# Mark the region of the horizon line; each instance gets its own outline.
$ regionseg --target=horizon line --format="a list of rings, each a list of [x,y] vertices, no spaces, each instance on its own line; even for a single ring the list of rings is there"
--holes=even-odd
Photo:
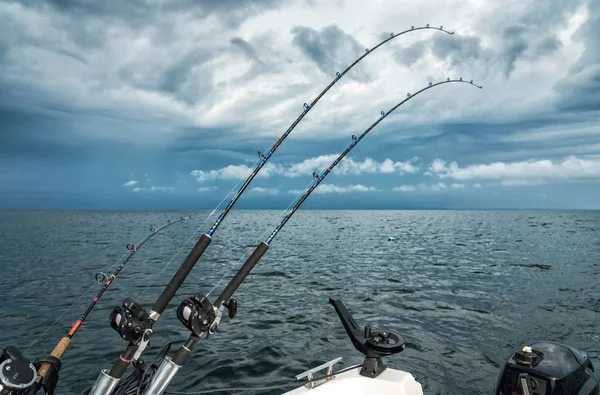
[[[373,209],[369,208],[333,209],[323,208],[301,209],[298,211],[600,211],[600,208],[507,208],[452,208],[430,207],[424,207],[422,208],[406,208],[402,209],[384,208]],[[155,209],[117,208],[113,209],[101,208],[0,208],[0,211],[103,211],[110,212],[114,211],[149,212],[168,212],[191,211],[211,211],[215,208],[197,209]],[[232,211],[287,211],[284,209],[269,208],[237,209],[233,208]]]

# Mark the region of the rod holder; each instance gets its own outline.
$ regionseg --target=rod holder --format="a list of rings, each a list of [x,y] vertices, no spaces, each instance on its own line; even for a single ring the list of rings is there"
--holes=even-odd
[[[109,395],[113,392],[120,380],[119,378],[116,378],[109,375],[109,370],[103,369],[97,379],[94,385],[90,391],[89,395]]]
[[[181,366],[173,362],[170,357],[165,357],[161,362],[155,374],[150,383],[146,389],[143,393],[143,395],[162,395]]]

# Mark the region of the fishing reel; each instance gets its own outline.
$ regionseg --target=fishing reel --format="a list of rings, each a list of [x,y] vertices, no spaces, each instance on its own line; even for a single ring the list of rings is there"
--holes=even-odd
[[[0,395],[18,395],[25,394],[27,390],[34,386],[37,378],[37,373],[33,364],[23,356],[19,350],[13,346],[6,347],[0,357]]]
[[[216,330],[216,325],[213,326],[217,317],[217,310],[209,300],[204,296],[198,293],[191,297],[182,301],[177,310],[177,316],[181,323],[193,333],[198,336],[199,336],[203,333],[209,332],[210,333]]]
[[[123,302],[122,306],[115,307],[112,312],[109,318],[109,322],[112,328],[117,331],[122,338],[129,342],[137,343],[140,340],[147,330],[151,328],[151,321],[147,312],[131,298],[126,298]]]

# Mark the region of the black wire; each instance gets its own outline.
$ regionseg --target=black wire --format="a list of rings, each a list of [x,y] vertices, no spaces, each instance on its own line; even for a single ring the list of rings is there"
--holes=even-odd
[[[239,387],[217,388],[204,390],[193,392],[165,391],[165,394],[176,395],[198,395],[205,394],[222,392],[253,391],[263,391],[293,387],[298,387],[301,383],[298,381],[293,382],[295,383],[290,383],[278,385],[262,387]],[[314,379],[316,380],[320,380],[332,377],[334,376],[356,368],[362,366],[362,364],[358,364],[356,365],[350,366],[328,375]]]

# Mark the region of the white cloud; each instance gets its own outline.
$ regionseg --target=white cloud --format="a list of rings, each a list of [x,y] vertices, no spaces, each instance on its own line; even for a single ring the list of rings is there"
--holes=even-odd
[[[257,193],[274,195],[279,193],[279,189],[277,188],[271,188],[257,187],[253,187],[248,191]]]
[[[392,188],[393,191],[406,192],[412,192],[417,190],[417,188],[423,190],[427,190],[438,191],[445,190],[449,188],[456,189],[461,189],[466,187],[466,185],[461,183],[455,183],[448,185],[444,183],[440,182],[441,183],[432,184],[429,188],[426,184],[422,183],[416,186],[410,185],[404,185],[397,187]]]
[[[508,179],[506,180],[502,180],[501,183],[502,186],[537,186],[544,185],[548,182],[547,181],[542,179],[533,179],[529,180],[519,179]]]
[[[482,185],[479,183],[475,183],[471,186],[473,186],[473,188],[480,189],[482,188]]]
[[[403,186],[395,187],[394,186],[393,191],[406,192],[412,192],[416,190],[416,189],[414,186],[410,185],[401,185]]]
[[[125,187],[130,187],[135,185],[138,184],[138,181],[134,180],[131,180],[122,185]]]
[[[381,162],[368,158],[362,161],[357,161],[352,158],[345,158],[332,170],[337,174],[348,174],[357,175],[365,173],[414,173],[418,171],[417,158],[413,158],[405,162],[395,162],[389,158]],[[322,171],[333,163],[333,161],[340,155],[336,154],[331,154],[307,159],[302,162],[294,164],[281,166],[274,173],[282,174],[287,177],[294,177],[303,176],[310,174],[314,171]]]
[[[132,189],[132,192],[156,192],[169,191],[173,191],[174,189],[174,187],[162,187],[152,186],[149,188],[143,188],[137,187]]]
[[[388,158],[381,162],[376,161],[371,158],[367,158],[362,161],[356,161],[351,158],[346,158],[337,165],[333,171],[337,174],[348,174],[357,175],[365,173],[381,173],[385,174],[396,173],[400,174],[417,172],[419,168],[417,164],[419,158],[413,158],[405,162],[395,161]],[[268,177],[277,175],[287,177],[296,177],[309,176],[313,171],[323,172],[339,155],[335,154],[331,154],[307,159],[299,163],[285,164],[279,164],[267,163],[258,175],[261,177]],[[189,174],[194,177],[199,181],[219,179],[246,179],[250,174],[253,169],[245,165],[230,165],[223,168],[215,170],[194,170]]]
[[[455,162],[448,163],[440,159],[434,160],[429,167],[429,171],[442,179],[451,179],[460,181],[477,180],[491,180],[500,181],[501,185],[508,186],[542,185],[550,181],[567,181],[600,180],[600,159],[583,159],[572,156],[559,161],[543,160],[533,160],[517,162],[497,162],[489,164],[477,164],[461,167]]]
[[[435,174],[442,172],[446,169],[446,162],[440,159],[435,159],[431,164],[429,167],[429,171]]]
[[[218,189],[218,187],[214,186],[204,186],[206,187],[201,187],[197,189],[200,193],[201,192],[213,191]]]
[[[339,186],[332,184],[323,184],[316,188],[313,193],[325,194],[332,193],[339,193],[362,192],[373,192],[380,191],[376,188],[371,186],[365,186],[360,184],[354,185],[343,186]]]
[[[194,177],[199,181],[222,179],[244,179],[249,176],[253,169],[245,165],[230,165],[223,168],[216,170],[202,171],[204,170],[194,170],[190,172],[190,175]],[[258,174],[257,177],[268,177],[270,166],[266,165]]]
[[[442,190],[447,189],[447,187],[444,183],[440,182],[440,183],[435,184],[431,186],[431,189],[435,191],[439,191]]]

